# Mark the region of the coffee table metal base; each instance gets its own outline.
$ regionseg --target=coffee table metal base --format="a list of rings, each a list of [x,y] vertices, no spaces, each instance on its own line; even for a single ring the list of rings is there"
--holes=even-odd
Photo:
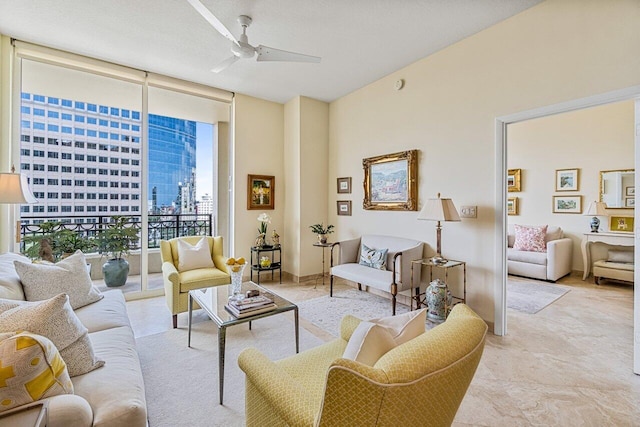
[[[218,363],[219,377],[219,403],[223,405],[224,377],[226,334],[226,327],[243,323],[249,323],[249,329],[251,329],[251,322],[260,318],[266,317],[292,310],[294,311],[295,339],[295,343],[296,353],[299,353],[299,326],[298,307],[292,303],[283,310],[276,310],[240,319],[236,319],[232,322],[223,322],[216,314],[212,313],[211,307],[199,298],[197,292],[202,290],[195,291],[189,291],[188,308],[188,347],[191,347],[191,332],[192,322],[193,302],[194,298],[205,311],[218,328],[218,349],[219,359]]]

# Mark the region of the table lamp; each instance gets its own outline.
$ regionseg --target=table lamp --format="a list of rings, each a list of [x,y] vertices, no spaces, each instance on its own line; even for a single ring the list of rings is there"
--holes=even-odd
[[[600,219],[596,216],[608,216],[606,203],[594,201],[590,203],[588,208],[583,215],[589,216],[593,216],[590,223],[591,228],[591,232],[597,233],[600,225]]]
[[[0,173],[0,204],[14,204],[35,203],[38,201],[31,191],[28,185],[28,180],[27,176],[19,173],[15,173],[15,169],[12,165],[11,173]]]
[[[439,192],[436,198],[428,199],[423,208],[418,216],[418,220],[424,220],[437,221],[436,229],[437,241],[436,255],[430,259],[433,264],[442,264],[447,262],[447,260],[441,256],[441,221],[452,222],[461,220],[453,202],[450,198],[441,198]]]

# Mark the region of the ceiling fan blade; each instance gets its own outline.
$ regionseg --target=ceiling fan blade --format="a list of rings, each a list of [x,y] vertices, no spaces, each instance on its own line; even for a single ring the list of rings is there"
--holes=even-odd
[[[313,56],[277,49],[266,46],[260,45],[256,47],[257,57],[257,61],[278,61],[301,62],[319,63],[322,59],[319,57]]]
[[[232,56],[218,64],[212,69],[211,68],[211,72],[218,73],[229,67],[231,65],[240,59],[240,58],[236,56]]]
[[[188,0],[188,1],[196,11],[200,13],[218,32],[222,35],[236,44],[238,44],[237,39],[233,35],[212,12],[211,12],[198,0]]]

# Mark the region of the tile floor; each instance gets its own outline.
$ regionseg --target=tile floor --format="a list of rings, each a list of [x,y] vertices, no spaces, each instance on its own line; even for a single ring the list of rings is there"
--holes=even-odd
[[[597,287],[591,278],[584,283],[577,274],[561,279],[559,283],[571,287],[571,291],[535,315],[508,310],[508,335],[502,337],[488,335],[482,360],[454,422],[456,426],[640,426],[640,377],[632,373],[633,305],[633,286],[607,281]],[[136,337],[157,333],[171,329],[171,319],[163,297],[127,302],[128,309]],[[284,281],[263,283],[289,300],[298,301],[319,297],[328,293],[328,284],[323,286],[312,281],[298,284]],[[301,321],[302,326],[328,341],[330,336],[307,322]],[[186,313],[179,315],[179,327],[186,327],[187,318]],[[349,284],[339,283],[335,289],[346,288]]]

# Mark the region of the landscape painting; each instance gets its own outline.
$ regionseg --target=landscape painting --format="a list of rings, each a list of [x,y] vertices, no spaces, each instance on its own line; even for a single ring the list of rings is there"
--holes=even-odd
[[[363,159],[363,165],[365,177],[365,198],[363,204],[364,209],[375,210],[417,210],[417,150],[403,152]]]

